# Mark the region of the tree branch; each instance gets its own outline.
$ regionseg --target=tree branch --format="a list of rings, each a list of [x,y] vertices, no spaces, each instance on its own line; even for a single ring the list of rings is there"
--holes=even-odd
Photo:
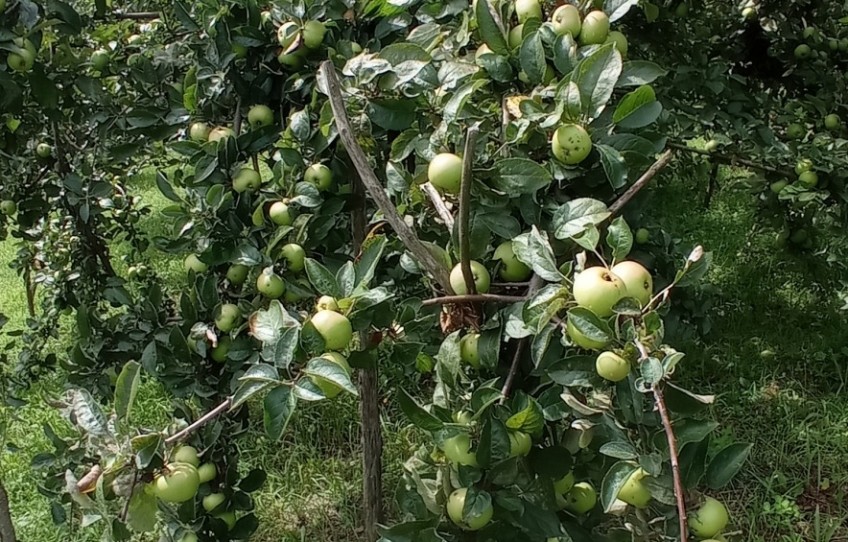
[[[781,175],[786,177],[795,178],[794,172],[788,169],[778,168],[735,156],[713,151],[709,151],[702,149],[693,148],[681,143],[675,142],[668,142],[667,146],[672,149],[679,150],[708,157],[713,161],[728,165],[742,166],[748,168],[770,173]]]
[[[242,98],[240,95],[237,100],[233,124],[233,131],[237,139],[240,135],[242,122]]]
[[[405,223],[386,194],[384,189],[371,167],[367,157],[357,141],[349,120],[341,92],[341,86],[331,61],[327,60],[321,64],[320,73],[324,80],[335,122],[341,139],[366,189],[398,236],[407,248],[418,261],[449,294],[454,293],[450,285],[448,270],[440,263],[422,243],[414,230]]]
[[[17,542],[16,531],[11,516],[8,495],[2,482],[0,479],[0,542]]]
[[[150,20],[157,19],[161,18],[161,13],[153,11],[143,12],[134,12],[114,11],[112,15],[117,19],[130,20]]]
[[[523,352],[527,343],[526,337],[519,340],[514,353],[510,368],[502,388],[499,404],[503,404],[509,396],[515,379],[517,375]],[[545,282],[540,276],[533,274],[527,289],[527,298],[531,297]]]
[[[632,186],[609,206],[609,210],[613,216],[617,215],[626,204],[671,161],[673,155],[673,151],[669,149],[664,152]]]
[[[180,441],[185,438],[216,417],[229,409],[232,403],[232,397],[228,397],[223,402],[188,426],[173,435],[165,439],[165,444],[170,445]]]
[[[460,261],[461,269],[466,286],[466,291],[470,294],[477,294],[474,277],[470,263],[470,236],[469,231],[471,186],[473,182],[472,174],[474,153],[479,128],[479,124],[475,123],[467,131],[463,157],[461,176],[461,186],[459,204],[459,225],[458,230],[460,250]]]
[[[464,295],[457,295],[438,297],[422,301],[422,306],[427,306],[459,303],[482,302],[491,302],[508,303],[524,301],[528,298],[525,296],[517,296],[493,294],[468,294]]]
[[[433,204],[437,212],[449,231],[453,231],[454,222],[454,218],[438,191],[431,183],[427,182],[421,185],[422,191],[426,194]]]

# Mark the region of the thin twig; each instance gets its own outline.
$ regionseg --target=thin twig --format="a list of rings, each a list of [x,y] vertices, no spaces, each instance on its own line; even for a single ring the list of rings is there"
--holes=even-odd
[[[165,444],[170,445],[180,441],[222,413],[228,410],[232,403],[232,398],[228,397],[223,402],[188,426],[171,436],[165,439]]]
[[[234,118],[233,125],[233,129],[236,139],[240,135],[242,122],[242,98],[240,95],[237,100]]]
[[[667,145],[670,148],[709,157],[711,161],[718,162],[728,165],[733,165],[740,166],[765,172],[777,174],[788,177],[795,177],[794,172],[788,169],[778,168],[736,156],[708,150],[694,148],[678,142],[668,142]]]
[[[437,212],[449,231],[452,231],[454,224],[454,218],[438,191],[431,183],[427,182],[421,185],[421,189],[429,198],[433,204]]]
[[[466,286],[467,293],[473,294],[477,293],[474,277],[470,263],[470,234],[469,230],[471,186],[473,182],[472,174],[474,155],[474,150],[479,129],[479,124],[475,123],[467,131],[462,164],[460,197],[459,202],[459,222],[458,231],[460,250],[460,261],[461,269]]]
[[[517,344],[510,367],[501,392],[500,404],[504,403],[508,397],[512,388],[515,379],[517,375],[523,352],[527,343],[527,338],[521,338]],[[534,274],[529,283],[527,291],[527,298],[531,297],[545,282],[539,275]]]
[[[669,149],[664,152],[627,191],[623,194],[609,206],[609,211],[613,216],[617,215],[626,204],[671,161],[673,155],[673,151]]]
[[[449,294],[454,293],[450,285],[448,270],[440,263],[419,239],[414,229],[410,228],[398,213],[371,167],[367,157],[357,140],[350,123],[341,92],[341,85],[335,72],[333,62],[328,60],[321,63],[320,72],[324,80],[335,122],[340,137],[363,183],[380,210],[406,247],[418,261]]]
[[[507,106],[508,100],[508,96],[503,96],[501,104],[502,109],[501,116],[501,145],[500,152],[503,157],[507,157],[509,153],[509,149],[507,145],[507,133],[506,133],[510,120],[509,110]]]
[[[467,294],[465,295],[457,295],[438,297],[425,300],[422,303],[423,306],[427,306],[447,304],[479,302],[492,302],[509,303],[525,301],[529,298],[525,296],[517,296],[493,294]]]
[[[658,383],[652,386],[652,390],[665,432],[669,450],[678,515],[680,534],[680,542],[687,542],[688,532],[684,487],[682,481],[678,457],[677,443],[668,409],[665,403],[661,383]],[[637,340],[635,344],[639,351],[642,362],[650,357],[644,344]]]

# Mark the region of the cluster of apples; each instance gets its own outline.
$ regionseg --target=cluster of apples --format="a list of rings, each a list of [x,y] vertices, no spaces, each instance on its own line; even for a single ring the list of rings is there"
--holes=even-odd
[[[796,59],[801,60],[814,59],[818,58],[824,60],[828,59],[828,55],[848,52],[848,38],[844,37],[840,38],[836,36],[826,37],[816,26],[806,26],[802,32],[802,37],[805,42],[798,45],[793,52]]]
[[[32,68],[37,55],[37,51],[33,43],[27,38],[20,37],[12,40],[6,60],[8,67],[12,70],[21,73],[28,73]]]
[[[308,20],[302,24],[292,21],[288,21],[279,26],[277,30],[277,40],[281,48],[278,58],[279,64],[295,69],[301,68],[305,63],[307,54],[311,51],[321,47],[326,33],[326,28],[323,22],[315,20]]]
[[[337,300],[331,296],[324,296],[319,298],[316,304],[315,311],[309,320],[324,341],[325,352],[321,357],[338,365],[350,376],[351,368],[345,356],[341,353],[349,348],[353,335],[351,323],[345,315],[341,314]],[[328,398],[333,398],[343,390],[334,383],[322,377],[315,375],[310,375],[310,379],[324,394]]]

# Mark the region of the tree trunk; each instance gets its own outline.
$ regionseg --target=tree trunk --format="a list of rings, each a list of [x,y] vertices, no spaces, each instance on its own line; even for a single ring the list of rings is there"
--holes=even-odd
[[[8,496],[3,485],[2,480],[0,480],[0,542],[17,542],[17,539],[10,512]]]

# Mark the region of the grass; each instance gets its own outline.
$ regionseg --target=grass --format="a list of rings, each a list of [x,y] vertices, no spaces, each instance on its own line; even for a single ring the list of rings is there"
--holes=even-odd
[[[647,195],[646,227],[668,231],[687,244],[701,244],[714,255],[713,266],[705,281],[714,289],[708,314],[713,328],[708,336],[676,345],[688,355],[676,376],[685,387],[718,395],[712,412],[722,424],[715,437],[718,442],[753,441],[754,451],[738,479],[718,493],[731,507],[736,540],[756,542],[834,541],[846,539],[848,508],[848,386],[848,346],[836,297],[821,268],[810,265],[810,258],[773,248],[774,231],[760,225],[752,197],[731,187],[738,172],[723,169],[722,188],[706,210],[693,189],[690,171],[666,174]],[[300,407],[281,443],[268,442],[259,426],[239,441],[245,470],[259,466],[268,471],[268,480],[256,498],[261,527],[252,540],[263,542],[361,541],[358,524],[361,477],[356,400],[350,397],[331,402]],[[28,394],[32,405],[17,411],[7,437],[22,449],[0,457],[0,472],[12,498],[12,509],[21,539],[48,542],[70,539],[68,532],[52,525],[47,500],[36,491],[30,459],[49,445],[38,428],[45,422],[62,424],[56,412],[40,407],[42,398],[60,393],[63,383],[60,373],[43,380]],[[417,437],[394,410],[384,412],[386,492],[388,502],[401,473],[402,460],[417,446]],[[146,381],[139,395],[138,420],[149,426],[163,426],[170,410],[167,398],[153,381]],[[11,270],[0,266],[0,304],[14,326],[20,327],[26,314],[20,282]],[[150,253],[150,264],[176,285],[182,278],[181,262],[165,255]],[[167,204],[150,177],[137,180],[137,195],[154,209]],[[146,232],[163,233],[168,223],[152,213],[140,225]],[[9,242],[0,245],[0,256],[7,262],[14,254]],[[73,540],[96,540],[94,529],[73,535]]]

